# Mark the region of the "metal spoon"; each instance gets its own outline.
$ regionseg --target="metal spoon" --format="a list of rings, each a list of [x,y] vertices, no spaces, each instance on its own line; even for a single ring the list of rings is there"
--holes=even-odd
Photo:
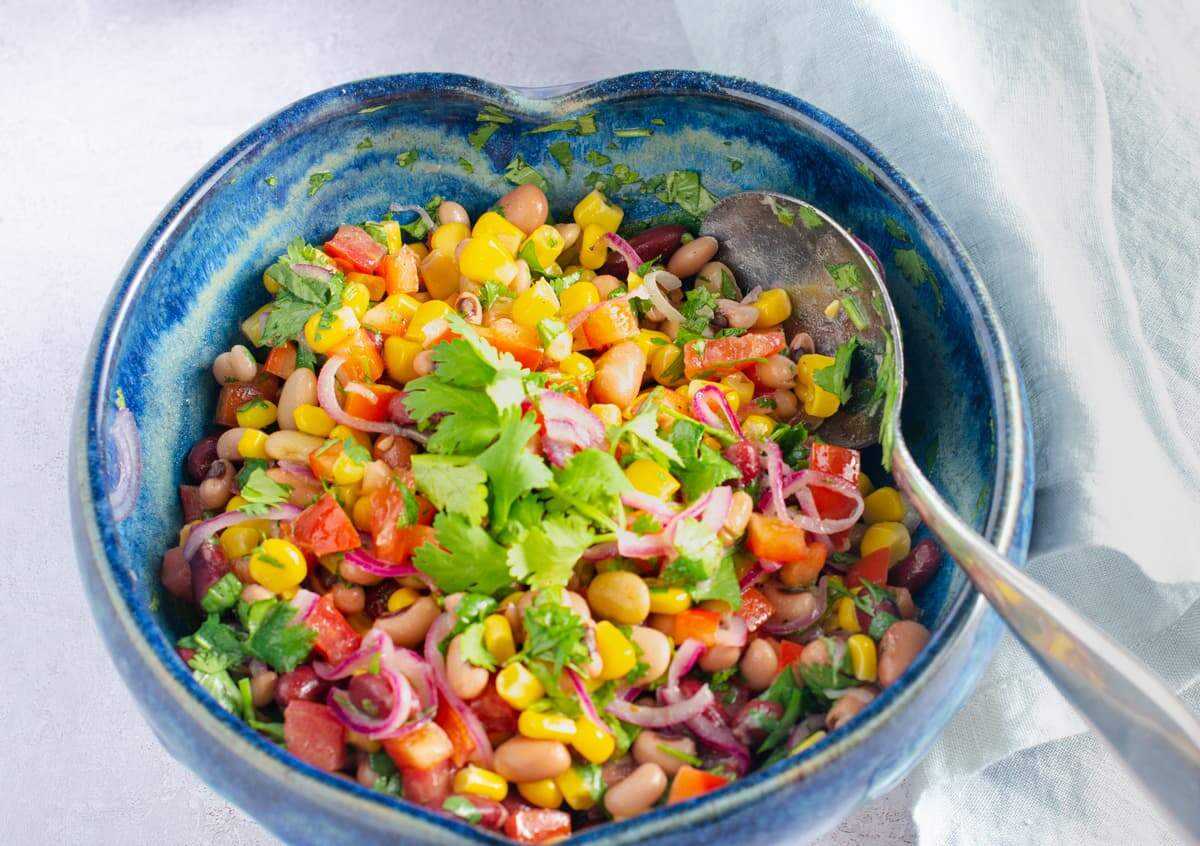
[[[900,432],[900,412],[904,383],[903,347],[899,322],[880,274],[855,239],[829,216],[796,198],[763,192],[747,192],[723,198],[706,216],[701,233],[715,237],[721,245],[718,258],[731,268],[745,291],[754,286],[787,290],[794,309],[784,328],[790,338],[799,331],[812,335],[817,352],[832,356],[840,344],[857,335],[881,367],[889,336],[894,347],[895,402],[888,406],[853,397],[847,409],[826,420],[819,431],[824,441],[859,448],[879,440],[880,424],[887,422],[895,436],[888,436],[893,475],[925,523],[1051,679],[1104,740],[1151,797],[1189,838],[1200,838],[1200,722],[1157,676],[1070,606],[1014,566],[952,510],[917,465]],[[825,311],[835,299],[840,304],[833,319]]]

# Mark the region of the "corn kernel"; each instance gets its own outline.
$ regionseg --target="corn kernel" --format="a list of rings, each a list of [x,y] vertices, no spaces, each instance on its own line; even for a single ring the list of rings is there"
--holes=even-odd
[[[260,308],[240,324],[241,331],[254,346],[262,346],[262,337],[266,321],[266,315],[271,309],[271,304],[269,303]]]
[[[576,729],[574,721],[565,715],[553,712],[525,710],[520,715],[518,719],[518,730],[521,735],[534,739],[553,740],[568,742],[574,737]]]
[[[737,390],[740,406],[743,407],[750,404],[754,396],[755,386],[753,382],[743,372],[733,372],[722,378],[721,385]]]
[[[513,320],[517,323],[528,328],[536,328],[543,319],[554,317],[559,312],[559,301],[553,289],[545,279],[540,279],[515,299],[513,306]]]
[[[643,458],[635,461],[625,468],[625,475],[636,489],[642,492],[665,500],[670,499],[681,485],[666,469],[651,459]]]
[[[556,809],[562,804],[563,796],[554,779],[549,778],[531,782],[518,783],[517,788],[522,797],[535,806],[548,809]]]
[[[846,643],[852,673],[857,680],[869,683],[876,681],[877,669],[877,651],[875,643],[869,636],[862,634],[853,634]]]
[[[263,398],[257,398],[249,401],[239,407],[236,411],[237,426],[256,429],[264,429],[275,423],[278,412],[276,404]]]
[[[495,683],[497,694],[515,709],[523,711],[546,694],[544,688],[533,674],[519,662],[504,667],[496,676]]]
[[[886,486],[876,490],[865,497],[863,517],[868,524],[874,524],[884,522],[899,522],[903,519],[906,509],[899,493],[894,487]]]
[[[585,715],[582,715],[575,720],[576,731],[571,745],[583,758],[592,763],[600,764],[608,760],[615,750],[615,739],[606,727],[598,724]]]
[[[249,568],[251,577],[259,584],[277,594],[296,587],[307,577],[307,562],[303,553],[295,544],[285,540],[270,537],[254,550],[250,558]]]
[[[754,308],[758,311],[758,317],[755,324],[755,328],[766,328],[773,327],[781,323],[791,315],[792,305],[789,297],[786,291],[782,289],[771,289],[761,293],[759,297],[753,304]]]
[[[616,232],[620,226],[624,213],[623,209],[609,202],[602,192],[594,189],[576,205],[573,211],[574,222],[585,228],[589,225],[597,225],[601,227],[603,232]]]
[[[240,558],[251,554],[258,545],[262,539],[262,534],[258,529],[242,524],[227,528],[220,536],[220,544],[227,558],[231,559]]]
[[[794,391],[804,407],[806,413],[814,417],[826,418],[835,414],[840,405],[840,399],[834,394],[815,384],[813,377],[814,373],[834,365],[833,357],[817,354],[807,354],[800,357],[796,369],[797,379]]]
[[[471,230],[471,239],[494,239],[508,254],[515,254],[525,238],[524,232],[497,212],[489,211],[480,216]]]
[[[658,384],[670,387],[674,387],[682,383],[684,373],[682,360],[683,354],[681,349],[673,344],[663,344],[652,346],[648,359],[649,369],[651,376]]]
[[[842,597],[834,604],[835,619],[839,629],[849,632],[858,632],[862,629],[859,624],[856,605],[851,597]]]
[[[856,484],[860,493],[865,497],[870,495],[875,490],[875,486],[867,474],[860,471]]]
[[[389,596],[387,602],[387,609],[389,613],[396,613],[412,605],[420,596],[416,591],[410,588],[402,587],[392,592]]]
[[[518,269],[512,254],[507,251],[495,240],[489,239],[472,238],[462,250],[459,259],[459,268],[462,274],[472,281],[480,283],[490,280],[496,280],[505,285],[509,285],[517,275]]]
[[[563,318],[569,320],[587,308],[600,302],[600,297],[598,289],[591,281],[579,281],[566,288],[563,292],[561,298],[561,313]]]
[[[560,361],[558,370],[568,377],[585,381],[589,381],[594,377],[595,371],[594,364],[590,358],[579,353],[571,353]]]
[[[460,242],[470,236],[470,228],[464,223],[456,222],[439,225],[429,236],[429,246],[431,250],[436,250],[451,256]]]
[[[449,304],[441,300],[431,300],[420,305],[411,319],[404,336],[406,340],[422,343],[426,340],[424,330],[432,322],[443,318],[453,310]]]
[[[368,532],[372,531],[373,525],[373,519],[372,510],[369,497],[365,496],[361,496],[355,503],[351,511],[352,521],[357,529],[363,532]]]
[[[356,461],[343,451],[334,461],[332,469],[332,480],[336,486],[349,486],[361,481],[364,474],[364,465]]]
[[[445,253],[439,250],[432,250],[422,258],[419,265],[419,276],[430,296],[436,299],[443,299],[457,292],[459,288],[459,267],[455,260],[453,253]],[[424,250],[423,245],[408,245],[410,249],[420,246]]]
[[[518,257],[525,260],[531,268],[544,270],[554,263],[563,250],[565,242],[562,236],[555,227],[545,224],[536,228],[521,244],[517,253]]]
[[[607,232],[603,227],[597,224],[590,224],[585,226],[580,241],[580,262],[584,267],[595,270],[601,267],[607,259],[608,249]]]
[[[357,332],[360,326],[357,314],[348,306],[343,306],[332,312],[319,312],[312,315],[305,324],[304,329],[305,339],[314,353],[325,354]]]
[[[607,426],[617,426],[621,425],[621,411],[619,407],[614,404],[608,403],[592,404],[589,409]]]
[[[690,608],[692,603],[690,595],[683,587],[659,585],[650,587],[650,612],[671,615],[678,614]]]
[[[384,354],[385,368],[389,377],[398,383],[405,383],[418,377],[413,364],[417,356],[424,349],[420,343],[397,336],[387,337],[384,343]]]
[[[770,436],[776,425],[774,420],[763,415],[757,414],[750,414],[742,421],[742,429],[747,438],[753,441],[760,441],[765,439]]]
[[[514,591],[508,595],[500,602],[499,607],[502,610],[514,605],[524,596],[525,591]]]
[[[810,735],[790,750],[790,754],[797,754],[814,745],[826,736],[825,730],[819,730]]]
[[[455,774],[453,785],[454,793],[474,795],[500,802],[505,799],[508,793],[508,783],[505,778],[496,773],[473,764],[469,764]]]
[[[880,549],[889,548],[889,566],[894,566],[904,559],[910,552],[911,544],[910,534],[905,526],[898,522],[887,521],[876,523],[868,527],[863,536],[860,546],[860,553],[864,557]]]
[[[362,282],[349,282],[344,286],[342,294],[342,302],[344,306],[349,307],[358,319],[362,318],[370,306],[370,294],[368,288]]]
[[[491,614],[484,621],[484,643],[487,649],[498,662],[505,662],[514,655],[516,651],[514,636],[511,626],[506,616],[502,614]]]
[[[577,768],[573,766],[555,778],[555,782],[568,806],[574,810],[581,811],[594,807],[596,800],[584,779]]]
[[[293,411],[293,419],[297,430],[306,434],[324,438],[328,436],[337,423],[320,407],[312,404],[301,404]]]
[[[642,351],[645,356],[649,359],[651,355],[655,350],[667,345],[671,345],[671,340],[666,334],[660,331],[654,330],[641,329],[636,336],[632,339]]]
[[[372,446],[371,438],[368,433],[339,424],[329,433],[329,438],[338,441],[343,441],[348,438],[352,439],[366,449],[370,450]]]
[[[602,666],[598,678],[605,681],[621,678],[633,670],[637,662],[636,653],[628,638],[614,625],[608,621],[602,621],[596,625],[595,633],[597,650],[602,660]],[[651,610],[653,610],[653,593],[651,595]]]
[[[382,747],[382,743],[378,740],[374,740],[350,730],[346,731],[346,739],[347,743],[357,748],[369,753],[379,751]]]
[[[266,272],[264,272],[261,278],[265,289],[272,295],[276,294],[280,289],[280,284]]]
[[[238,440],[237,449],[242,458],[254,458],[263,459],[267,457],[265,447],[268,436],[262,430],[247,428]]]

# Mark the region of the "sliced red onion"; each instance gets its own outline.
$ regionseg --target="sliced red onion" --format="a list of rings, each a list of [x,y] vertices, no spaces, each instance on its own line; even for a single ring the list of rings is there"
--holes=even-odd
[[[699,640],[692,638],[687,638],[678,648],[669,666],[668,673],[667,686],[671,688],[677,688],[679,683],[691,670],[706,651],[705,645]]]
[[[875,698],[875,694],[869,688],[863,687],[849,687],[851,688],[831,689],[823,689],[822,692],[825,697],[832,700],[836,700],[845,697],[857,700],[864,703],[868,703]]]
[[[436,686],[448,705],[464,722],[475,746],[475,754],[472,759],[484,767],[490,769],[492,765],[493,750],[487,734],[477,716],[457,695],[451,688],[446,675],[445,660],[439,648],[441,641],[449,634],[454,624],[454,615],[445,611],[435,621],[427,633],[424,645],[424,656],[432,671]]]
[[[392,203],[389,207],[389,211],[394,214],[407,212],[417,214],[423,221],[430,233],[438,226],[428,212],[421,205]]]
[[[233,525],[252,520],[290,520],[298,516],[302,511],[297,507],[289,504],[281,504],[271,508],[264,514],[249,514],[237,510],[223,513],[193,526],[183,547],[184,558],[190,560],[204,542],[214,534]]]
[[[586,550],[582,556],[584,560],[595,561],[601,560],[615,556],[618,552],[618,546],[615,540],[594,545]]]
[[[715,644],[719,646],[741,647],[745,646],[748,638],[748,625],[743,618],[732,613],[727,613],[722,615],[719,625],[714,637]]]
[[[715,696],[707,685],[702,685],[690,699],[682,699],[682,694],[675,690],[677,700],[665,706],[643,706],[617,698],[607,706],[607,712],[626,722],[645,728],[662,728],[674,726],[693,720],[715,701]]]
[[[686,725],[699,741],[723,755],[728,756],[734,760],[739,773],[745,773],[750,768],[750,754],[747,748],[737,740],[728,726],[723,723],[716,714],[706,713],[702,709],[700,713],[688,718]],[[664,688],[659,691],[659,696],[671,707],[681,699],[682,694],[678,689]],[[709,689],[706,684],[700,691]]]
[[[328,282],[333,276],[332,271],[327,268],[318,265],[303,263],[294,263],[289,266],[292,271],[303,277],[324,282]]]
[[[821,521],[821,517],[810,488],[804,487],[796,492],[796,497],[801,509],[801,516],[807,524],[817,526]],[[834,551],[834,542],[827,532],[813,531],[812,533],[815,537],[830,553]],[[789,513],[788,518],[799,525],[803,525],[795,516]]]
[[[664,537],[665,533],[653,535],[642,535],[626,530],[617,530],[617,548],[620,555],[631,558],[646,559],[656,558],[672,553],[674,548],[671,542]]]
[[[408,576],[419,576],[424,575],[410,562],[399,564],[395,564],[383,561],[360,548],[356,548],[347,552],[344,557],[346,561],[360,568],[369,574],[386,578],[398,578]]]
[[[634,509],[643,511],[662,520],[669,520],[675,517],[678,511],[676,507],[655,496],[636,490],[631,490],[621,494],[621,500],[624,505]]]
[[[768,514],[779,517],[787,518],[787,510],[782,487],[783,463],[782,454],[778,444],[770,440],[764,440],[760,445],[765,458],[768,480],[768,490],[770,497]]]
[[[882,281],[886,281],[885,271],[883,265],[875,251],[864,241],[851,233],[851,236],[873,264],[880,275]]]
[[[681,323],[685,321],[683,314],[673,306],[660,289],[660,283],[669,290],[674,290],[682,285],[681,281],[675,276],[664,270],[655,270],[647,275],[643,281],[643,287],[649,300],[663,315],[665,319]],[[673,279],[673,287],[666,287],[671,284]]]
[[[109,430],[109,439],[112,450],[115,454],[115,479],[108,493],[108,503],[115,522],[120,522],[128,518],[134,510],[140,491],[142,470],[140,436],[133,413],[126,407],[119,407]]]
[[[316,603],[320,598],[318,594],[305,589],[301,589],[289,600],[289,604],[293,606],[296,610],[295,618],[294,622],[303,622],[308,619]]]
[[[705,385],[695,392],[691,401],[691,410],[694,417],[709,426],[716,428],[727,428],[740,440],[744,440],[745,436],[738,420],[722,390],[714,385]],[[713,404],[720,413],[720,418],[713,409]]]
[[[617,698],[627,702],[634,702],[643,693],[643,688],[639,686],[634,686],[625,689],[617,694]]]
[[[567,667],[566,672],[580,701],[583,712],[590,720],[605,731],[611,733],[608,727],[599,714],[581,676],[573,668]]]
[[[841,667],[846,654],[846,645],[844,640],[839,639],[835,639],[834,648],[831,657],[831,666],[836,670]]]
[[[615,233],[606,233],[606,238],[609,242],[622,256],[625,260],[627,268],[627,272],[631,274],[636,272],[643,262],[637,252],[628,241]]]
[[[571,454],[586,448],[602,448],[607,444],[604,424],[592,411],[558,391],[544,390],[539,394],[538,402],[545,428],[544,447],[554,447],[546,450],[551,462],[560,467]]]
[[[404,675],[412,685],[416,694],[420,711],[431,715],[436,711],[438,703],[438,690],[432,669],[421,656],[409,649],[399,648],[393,650],[385,659]]]
[[[369,667],[375,657],[379,656],[381,661],[393,652],[390,637],[380,629],[371,629],[364,636],[358,649],[337,664],[332,665],[322,661],[314,661],[312,666],[318,677],[325,681],[335,681],[350,676],[357,670]]]
[[[864,508],[863,496],[856,485],[839,476],[811,469],[800,471],[792,476],[787,485],[781,488],[782,497],[796,494],[805,513],[801,515],[792,515],[791,520],[806,530],[818,534],[828,535],[849,529],[855,525],[862,515]],[[804,496],[813,486],[829,489],[854,502],[852,514],[844,518],[821,518],[816,512],[815,503],[810,494]]]
[[[711,490],[677,513],[670,519],[664,529],[663,535],[668,543],[673,543],[674,534],[677,527],[684,519],[699,518],[700,522],[715,532],[723,526],[732,502],[732,489],[727,486],[721,486]]]
[[[759,559],[746,570],[739,580],[739,585],[743,590],[757,582],[760,577],[774,573],[783,567],[781,563],[763,559]]]
[[[339,405],[336,394],[336,376],[338,371],[345,362],[345,358],[341,356],[331,356],[322,367],[318,378],[317,393],[321,408],[335,421],[354,429],[361,431],[395,435],[402,434],[412,436],[402,427],[392,422],[368,420],[348,414]]]
[[[761,627],[763,631],[774,636],[788,635],[808,628],[817,622],[826,612],[828,597],[828,577],[822,576],[815,588],[808,592],[813,593],[816,600],[813,611],[807,616],[781,623],[775,623],[767,622]]]
[[[367,400],[372,404],[378,403],[380,397],[360,382],[350,382],[344,386],[343,390],[347,393],[353,393]]]
[[[288,473],[299,477],[315,479],[315,475],[312,471],[309,465],[302,463],[284,459],[277,462],[277,467],[282,470]]]
[[[330,690],[327,700],[327,704],[333,716],[347,728],[369,739],[391,738],[412,731],[416,727],[404,727],[405,722],[411,714],[414,696],[412,688],[406,677],[389,665],[381,662],[377,672],[387,682],[392,694],[392,706],[388,713],[380,718],[365,714],[354,705],[345,691],[335,688]],[[408,730],[402,732],[402,726]]]

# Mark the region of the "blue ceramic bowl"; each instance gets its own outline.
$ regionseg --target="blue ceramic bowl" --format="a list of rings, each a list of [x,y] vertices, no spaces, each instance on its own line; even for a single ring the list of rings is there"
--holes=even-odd
[[[368,790],[301,763],[218,707],[176,655],[157,574],[162,551],[173,544],[181,520],[175,491],[185,450],[204,431],[213,411],[212,358],[237,340],[239,319],[266,300],[259,274],[298,232],[316,242],[345,220],[377,219],[392,202],[423,202],[434,193],[456,199],[477,214],[509,188],[504,171],[517,155],[548,178],[554,214],[566,215],[593,170],[606,174],[622,163],[644,181],[672,170],[698,170],[714,195],[764,187],[805,198],[847,225],[881,254],[903,327],[909,380],[903,430],[946,498],[1018,562],[1026,556],[1032,508],[1030,429],[1020,378],[988,296],[960,245],[909,182],[851,129],[793,96],[742,80],[692,72],[651,72],[556,89],[518,90],[452,74],[410,74],[362,81],[312,95],[264,121],[218,155],[169,205],[133,253],[100,320],[82,385],[72,446],[73,523],[79,559],[92,608],[116,665],[166,749],[231,800],[289,842],[465,843],[498,839],[468,825]],[[583,832],[580,843],[696,843],[698,838],[748,844],[810,837],[830,828],[866,799],[890,788],[911,768],[977,683],[1001,626],[953,566],[917,597],[934,632],[930,646],[904,676],[855,719],[810,749],[712,796]],[[133,515],[117,521],[107,498],[114,471],[110,436],[120,391],[139,424],[144,471]],[[628,221],[660,214],[668,208],[639,182],[620,192]],[[596,132],[527,134],[532,127],[592,112]],[[479,150],[476,115],[490,104],[512,116]],[[570,147],[574,166],[564,172],[548,148],[555,141]]]

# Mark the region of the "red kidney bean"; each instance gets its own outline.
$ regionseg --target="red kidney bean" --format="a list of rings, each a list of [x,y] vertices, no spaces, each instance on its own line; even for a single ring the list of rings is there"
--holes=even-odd
[[[365,612],[374,619],[389,614],[387,603],[391,594],[399,588],[393,581],[388,580],[366,590]]]
[[[392,436],[388,435],[378,439],[373,448],[373,458],[384,461],[390,468],[397,469],[410,467],[412,455],[417,451],[415,444],[411,441],[401,436]]]
[[[303,665],[292,671],[279,676],[275,693],[275,700],[284,709],[292,700],[316,701],[324,697],[329,686],[327,682],[320,680],[311,666]]]
[[[666,224],[646,231],[629,239],[629,243],[644,261],[659,257],[663,265],[680,246],[682,237],[686,230],[677,224]],[[624,278],[628,272],[627,264],[623,256],[616,250],[610,250],[608,260],[596,274],[601,275],[606,274]]]
[[[348,694],[351,701],[357,708],[365,714],[372,717],[379,717],[389,712],[394,704],[393,696],[390,686],[381,675],[368,673],[352,676],[348,686]]]
[[[192,481],[198,483],[206,478],[212,465],[218,458],[217,448],[218,434],[207,435],[196,442],[188,452],[185,466],[187,474]]]
[[[221,546],[216,543],[204,542],[190,560],[192,590],[195,603],[199,605],[211,587],[225,575],[230,572],[230,565]]]
[[[748,441],[743,440],[731,445],[725,450],[724,455],[742,474],[742,484],[749,484],[761,471],[762,467],[761,460],[756,447]]]
[[[193,599],[191,579],[191,567],[183,555],[181,547],[173,547],[164,554],[160,571],[160,579],[165,589],[172,595],[190,603]]]
[[[942,562],[942,551],[932,539],[925,538],[917,543],[906,558],[890,570],[888,577],[888,584],[906,588],[914,594],[929,583],[937,574]]]
[[[199,485],[179,485],[179,493],[184,522],[188,523],[202,518],[205,509]]]
[[[448,760],[430,769],[400,768],[405,798],[409,800],[428,807],[440,809],[445,800],[451,793],[454,769]]]
[[[735,736],[740,741],[745,744],[756,746],[765,740],[771,722],[781,717],[783,713],[782,703],[752,700],[745,703],[738,712],[732,723],[732,729]]]

